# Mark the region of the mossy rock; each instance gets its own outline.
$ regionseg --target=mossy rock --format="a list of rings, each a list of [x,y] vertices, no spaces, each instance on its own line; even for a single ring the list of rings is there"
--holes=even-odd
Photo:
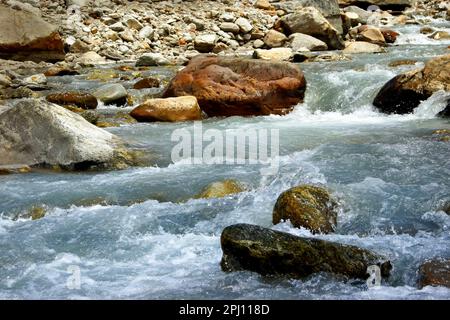
[[[205,187],[201,193],[194,198],[220,198],[229,195],[245,191],[245,187],[238,181],[230,179],[226,180],[212,183]]]
[[[325,272],[352,278],[364,279],[368,278],[367,270],[369,266],[376,265],[380,267],[382,277],[388,277],[392,267],[389,261],[384,257],[368,250],[353,246],[312,238],[304,238],[254,225],[244,224],[238,224],[224,228],[221,237],[221,245],[223,252],[221,264],[222,270],[227,272],[247,270],[259,273],[266,276],[279,276],[293,278],[303,278],[318,272]]]
[[[275,205],[273,212],[273,223],[276,224],[284,220],[289,220],[294,227],[303,227],[310,230],[314,233],[329,233],[334,231],[337,223],[337,202],[334,200],[326,189],[320,187],[309,185],[302,185],[290,189],[282,193],[279,197]]]

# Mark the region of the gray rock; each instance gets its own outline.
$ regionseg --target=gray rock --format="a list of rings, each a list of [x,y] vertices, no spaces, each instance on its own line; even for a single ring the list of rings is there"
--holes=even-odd
[[[207,53],[212,51],[213,50],[217,40],[217,38],[216,34],[202,34],[204,35],[199,35],[195,38],[194,43],[194,48],[198,51],[203,53]]]
[[[154,29],[150,26],[144,26],[139,32],[139,36],[142,40],[143,39],[151,38],[154,33]]]
[[[221,236],[221,243],[223,254],[221,265],[222,269],[227,272],[245,270],[253,271],[265,275],[286,276],[292,278],[303,278],[315,273],[324,272],[340,275],[350,278],[367,279],[367,268],[372,265],[378,265],[381,270],[381,276],[388,277],[392,266],[385,258],[367,250],[353,246],[341,244],[313,238],[304,238],[254,225],[242,224],[236,224],[224,229]]]
[[[126,103],[126,99],[128,94],[126,89],[120,84],[107,84],[102,86],[93,92],[93,95],[99,100],[107,104],[118,104],[122,105]]]
[[[125,30],[125,26],[120,22],[116,22],[118,23],[115,23],[109,26],[110,29],[117,32],[120,32]]]
[[[120,140],[116,136],[89,123],[80,116],[61,107],[42,100],[29,99],[21,101],[0,114],[0,161],[0,165],[24,164],[29,165],[57,165],[66,167],[71,169],[84,168],[91,165],[110,166],[115,167],[121,160],[124,150]]]
[[[170,61],[164,57],[161,53],[146,53],[139,57],[139,58],[136,63],[136,66],[160,66],[169,65]]]
[[[357,21],[362,24],[367,24],[367,22],[372,13],[360,8],[356,6],[351,6],[344,8],[344,12],[350,12],[355,13],[359,16],[358,17]]]
[[[299,33],[293,33],[289,38],[290,43],[290,47],[295,51],[302,51],[302,48],[305,48],[311,51],[320,51],[327,50],[328,48],[327,44],[324,42],[311,36],[305,34]]]
[[[231,32],[236,34],[239,33],[240,29],[239,26],[234,23],[228,22],[224,22],[219,25],[219,27],[220,29],[226,32]]]
[[[246,33],[250,32],[253,28],[252,24],[246,19],[241,17],[235,21],[235,24],[239,26],[240,30],[244,33]]]

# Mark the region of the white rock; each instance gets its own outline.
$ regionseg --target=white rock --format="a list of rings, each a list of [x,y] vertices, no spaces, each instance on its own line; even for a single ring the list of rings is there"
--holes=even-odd
[[[246,19],[241,17],[235,21],[235,24],[239,26],[240,30],[244,33],[246,33],[250,32],[253,28],[252,24]]]
[[[286,61],[290,59],[293,55],[293,53],[292,49],[288,48],[274,48],[269,50],[261,49],[256,49],[254,52],[253,57],[257,59],[269,60],[282,61]]]
[[[146,53],[139,57],[139,58],[136,63],[136,66],[162,66],[170,64],[170,61],[166,58],[160,53]]]

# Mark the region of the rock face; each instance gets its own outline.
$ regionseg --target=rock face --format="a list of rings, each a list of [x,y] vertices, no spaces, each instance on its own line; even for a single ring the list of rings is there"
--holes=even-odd
[[[126,151],[121,147],[120,140],[115,136],[89,123],[80,116],[61,107],[41,100],[28,99],[20,102],[0,114],[0,165],[20,164],[33,165],[57,165],[72,169],[82,169],[92,166],[113,167],[126,165]]]
[[[318,272],[326,272],[341,275],[351,278],[367,279],[367,267],[371,265],[380,265],[382,277],[387,277],[392,267],[390,262],[370,251],[353,246],[340,244],[317,239],[299,237],[286,233],[272,230],[254,225],[242,224],[236,224],[224,229],[221,236],[221,244],[223,252],[221,266],[224,271],[232,271],[247,270],[257,272],[263,275],[285,276],[293,278],[303,278]]]
[[[92,95],[87,93],[77,92],[67,92],[65,93],[61,93],[49,94],[46,98],[47,101],[60,105],[74,105],[80,108],[85,109],[96,109],[98,103],[96,98]]]
[[[132,117],[141,122],[164,121],[175,122],[177,121],[202,120],[202,114],[196,98],[192,96],[182,96],[182,97],[159,99],[149,99],[134,109],[130,114]]]
[[[428,261],[421,265],[419,271],[419,287],[422,288],[426,286],[444,286],[450,288],[450,259],[437,259]]]
[[[306,7],[298,10],[294,13],[281,17],[281,24],[284,30],[290,34],[295,33],[301,33],[309,35],[319,39],[325,42],[329,48],[338,49],[342,49],[344,45],[340,34],[320,12],[320,11],[313,7]]]
[[[64,44],[57,30],[57,27],[50,24],[45,21],[40,17],[26,11],[19,11],[0,5],[0,58],[8,58],[16,60],[49,61],[64,60]]]
[[[337,203],[325,189],[316,186],[308,185],[302,185],[290,189],[282,193],[277,200],[273,212],[273,223],[276,224],[284,220],[289,219],[294,227],[303,227],[308,229],[315,233],[329,233],[334,231],[337,221]]]
[[[237,193],[242,192],[245,190],[242,184],[235,180],[228,179],[228,180],[221,181],[212,183],[206,187],[204,189],[200,194],[195,197],[197,198],[218,198]]]
[[[412,112],[419,105],[421,101],[425,100],[431,96],[436,91],[441,90],[450,91],[450,53],[433,59],[427,62],[424,68],[420,70],[415,70],[396,76],[384,85],[375,98],[373,104],[381,111],[385,113],[407,114]]]
[[[278,114],[283,114],[291,110],[295,105],[303,100],[306,87],[306,81],[302,72],[295,64],[237,58],[226,58],[206,56],[199,56],[192,59],[189,64],[174,77],[162,97],[169,97],[191,95],[196,97],[202,110],[209,116],[244,116]]]

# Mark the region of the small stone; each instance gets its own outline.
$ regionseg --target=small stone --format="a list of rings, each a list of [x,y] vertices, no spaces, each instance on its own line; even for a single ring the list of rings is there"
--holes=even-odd
[[[240,30],[244,33],[246,33],[250,32],[253,28],[252,24],[246,19],[241,17],[235,21],[235,24],[239,26]]]
[[[254,41],[253,46],[256,49],[261,48],[265,45],[264,41],[260,40],[262,39],[258,39]]]
[[[169,65],[170,61],[164,57],[161,53],[146,53],[139,57],[139,58],[136,63],[136,67],[143,66],[162,66]]]
[[[137,89],[152,88],[157,88],[160,86],[160,82],[158,79],[154,78],[145,78],[140,80],[133,85],[133,89]]]
[[[118,23],[115,23],[109,26],[110,29],[117,32],[120,32],[125,30],[125,26],[120,22],[116,22]]]
[[[144,39],[151,38],[152,37],[154,33],[154,29],[150,26],[144,26],[139,32],[139,37],[140,39]]]
[[[267,0],[257,0],[254,5],[255,7],[259,9],[268,10],[272,9],[272,7],[269,1]]]
[[[235,180],[228,179],[228,180],[221,181],[212,183],[206,187],[204,189],[200,194],[195,197],[198,198],[207,198],[205,199],[214,198],[220,198],[229,195],[245,191],[244,186],[239,182]]]
[[[194,41],[194,48],[198,51],[203,53],[207,53],[212,51],[216,43],[217,39],[217,38],[216,34],[204,34],[196,37]]]
[[[234,23],[228,22],[224,22],[219,25],[219,27],[220,29],[226,32],[230,32],[235,34],[239,33],[240,29],[239,26]]]
[[[272,29],[268,31],[263,40],[266,45],[271,48],[274,48],[283,46],[287,39],[287,37],[282,33]]]
[[[273,48],[268,50],[262,49],[256,49],[254,52],[253,57],[257,59],[269,60],[280,61],[286,61],[290,59],[293,55],[293,53],[292,49],[288,48]]]
[[[128,19],[127,19],[125,24],[130,28],[133,29],[137,30],[141,30],[143,27],[143,26],[139,21],[134,18],[130,18]]]
[[[125,31],[119,33],[119,36],[125,41],[129,42],[133,42],[135,41],[133,33],[129,30],[125,30]]]

